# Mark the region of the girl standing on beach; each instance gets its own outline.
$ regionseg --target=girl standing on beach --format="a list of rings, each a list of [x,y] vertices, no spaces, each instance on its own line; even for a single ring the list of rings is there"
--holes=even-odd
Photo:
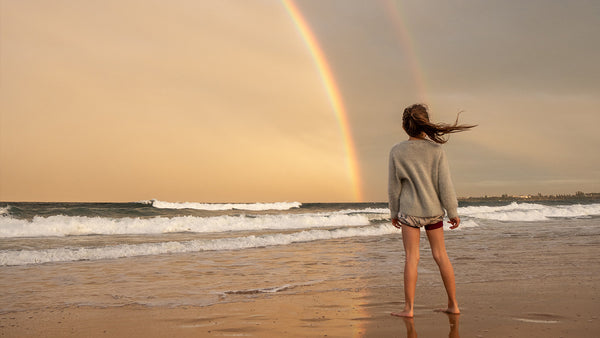
[[[403,311],[392,315],[404,317],[413,317],[414,298],[417,278],[417,267],[419,259],[420,227],[425,227],[434,259],[438,266],[448,297],[448,307],[439,311],[454,314],[460,313],[456,295],[454,271],[445,248],[443,229],[444,209],[452,225],[450,229],[458,228],[460,221],[457,212],[458,203],[451,179],[449,168],[444,151],[440,145],[448,141],[442,137],[446,134],[463,131],[474,127],[474,125],[458,125],[458,120],[452,125],[430,122],[427,107],[421,104],[416,104],[406,108],[403,113],[402,124],[404,130],[409,136],[408,140],[397,144],[391,149],[389,161],[389,206],[393,225],[402,230],[402,237],[405,253],[404,282],[405,304]]]

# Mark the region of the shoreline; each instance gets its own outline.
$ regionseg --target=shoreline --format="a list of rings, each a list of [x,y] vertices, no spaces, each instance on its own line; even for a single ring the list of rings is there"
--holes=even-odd
[[[457,285],[462,314],[457,316],[432,311],[443,305],[444,295],[440,285],[418,285],[415,319],[403,319],[389,315],[402,305],[401,286],[393,288],[359,288],[335,291],[269,295],[247,301],[217,304],[203,307],[150,307],[131,305],[106,308],[78,306],[1,313],[0,318],[0,333],[5,337],[30,336],[62,337],[67,336],[106,337],[154,337],[172,335],[179,337],[215,336],[294,337],[318,336],[337,337],[410,337],[414,333],[424,336],[479,337],[520,337],[533,336],[556,337],[596,337],[600,331],[600,310],[597,305],[598,289],[600,277],[590,275],[584,278],[569,275],[548,278],[543,280],[533,279],[467,283]]]

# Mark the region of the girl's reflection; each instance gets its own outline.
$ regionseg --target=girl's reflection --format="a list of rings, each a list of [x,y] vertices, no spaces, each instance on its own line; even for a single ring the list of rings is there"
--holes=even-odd
[[[450,314],[446,313],[449,321],[450,329],[448,337],[451,338],[459,338],[459,319],[460,315],[454,314]],[[406,327],[407,334],[407,338],[416,338],[417,334],[414,323],[414,318],[410,317],[402,317],[403,320]]]

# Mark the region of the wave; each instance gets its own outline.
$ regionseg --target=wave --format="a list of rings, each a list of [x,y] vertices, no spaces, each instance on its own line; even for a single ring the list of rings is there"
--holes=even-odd
[[[276,234],[257,236],[251,236],[206,240],[176,241],[156,243],[127,244],[99,247],[60,248],[37,250],[0,251],[0,266],[36,264],[51,262],[62,262],[86,260],[92,260],[113,259],[138,256],[207,251],[236,250],[252,248],[286,245],[296,243],[355,237],[377,236],[398,233],[398,229],[390,225],[386,225],[335,229],[331,230],[308,230],[286,234]]]
[[[147,205],[152,205],[152,204],[154,200],[142,200],[135,202],[135,203]]]
[[[390,210],[387,208],[365,208],[363,209],[345,209],[338,211],[334,212],[336,213],[343,214],[353,214],[357,213],[364,214],[384,214],[389,216]]]
[[[287,284],[279,287],[265,288],[253,289],[241,290],[237,290],[227,291],[223,292],[223,295],[247,295],[265,293],[275,293],[287,290],[293,288],[292,284]]]
[[[7,207],[0,207],[0,217],[10,216],[10,205],[5,206]]]
[[[461,227],[479,226],[475,222],[471,223],[464,220],[464,218],[484,219],[500,221],[545,221],[554,218],[588,218],[600,215],[600,204],[575,204],[553,205],[547,205],[532,203],[523,203],[513,202],[507,205],[497,206],[477,206],[459,207],[458,212],[463,220]],[[384,221],[389,219],[389,209],[385,208],[368,208],[364,209],[348,209],[337,211],[334,213],[351,215],[354,214],[363,214],[368,217],[372,222],[377,220]]]
[[[462,207],[458,208],[458,213],[463,216],[467,216],[473,218],[506,221],[544,221],[553,218],[587,218],[600,215],[600,204],[591,204],[551,205],[553,206],[531,203],[520,203],[514,202],[510,204],[502,206],[476,206]]]
[[[143,218],[110,218],[62,215],[46,217],[35,216],[31,221],[6,217],[0,218],[0,238],[64,236],[89,235],[160,234],[167,233],[188,232],[199,233],[240,231],[302,229],[342,226],[360,226],[370,224],[369,218],[365,215],[353,214],[281,214],[277,215],[242,216],[224,216],[206,217],[184,216],[169,218],[165,217]]]
[[[524,203],[512,202],[511,204],[499,206],[479,206],[459,207],[458,212],[461,218],[467,217],[468,218],[504,221],[543,221],[555,218],[588,218],[600,215],[600,204],[575,204],[553,205],[546,205],[531,203]],[[389,219],[389,209],[385,208],[368,208],[366,209],[348,209],[337,211],[334,213],[351,215],[354,214],[364,214],[372,221]],[[479,226],[475,222],[471,223],[463,220],[461,227]]]
[[[276,293],[280,292],[285,291],[299,287],[313,285],[321,282],[324,280],[314,280],[316,281],[311,281],[303,283],[286,284],[281,286],[268,287],[264,288],[249,289],[239,290],[232,290],[224,291],[220,293],[222,296],[231,295],[248,295],[266,293]]]
[[[455,231],[459,229],[470,228],[480,226],[475,221],[471,219],[467,219],[465,220],[461,219],[461,222],[458,228],[454,229],[450,229],[451,225],[446,221],[445,220],[443,226],[445,230],[448,230]]]
[[[215,211],[232,210],[249,210],[253,211],[276,210],[288,210],[294,208],[299,208],[302,204],[299,202],[285,202],[263,203],[227,203],[223,204],[215,203],[180,202],[168,202],[156,200],[149,201],[141,201],[138,203],[151,204],[153,207],[161,209],[191,209]]]

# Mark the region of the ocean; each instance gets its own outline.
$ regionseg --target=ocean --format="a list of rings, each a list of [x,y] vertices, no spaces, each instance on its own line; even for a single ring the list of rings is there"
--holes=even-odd
[[[153,200],[131,203],[46,203],[0,202],[0,312],[20,311],[73,306],[109,307],[129,305],[178,307],[183,306],[206,306],[226,302],[247,302],[259,297],[275,297],[288,294],[333,291],[342,289],[401,288],[404,256],[400,231],[389,224],[389,212],[385,203],[301,203],[295,202],[239,204],[233,203],[177,203]],[[542,278],[561,273],[560,267],[566,264],[580,264],[580,274],[598,274],[593,270],[586,270],[585,265],[594,266],[600,249],[600,201],[505,202],[489,201],[477,203],[460,202],[461,227],[452,231],[445,225],[446,246],[456,271],[458,285],[489,281]],[[419,283],[441,284],[436,265],[430,257],[428,244],[422,231]],[[564,248],[562,255],[536,255],[550,246]],[[529,269],[541,264],[549,269]]]

